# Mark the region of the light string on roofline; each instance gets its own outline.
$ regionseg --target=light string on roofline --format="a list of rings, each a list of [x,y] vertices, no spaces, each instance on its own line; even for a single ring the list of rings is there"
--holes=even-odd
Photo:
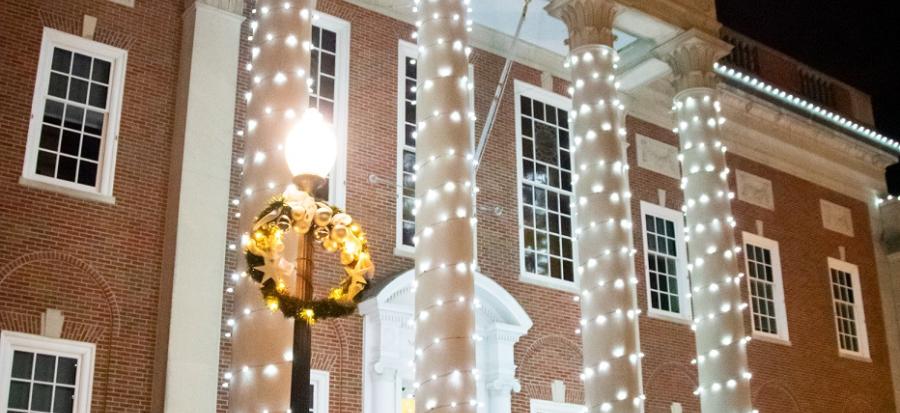
[[[641,312],[635,299],[636,278],[632,260],[636,252],[632,245],[632,222],[629,205],[631,196],[628,186],[628,164],[623,145],[628,136],[624,123],[625,105],[615,96],[620,84],[613,73],[618,56],[614,49],[601,45],[590,45],[574,49],[564,63],[572,70],[573,84],[568,88],[574,104],[568,115],[573,135],[570,149],[574,164],[572,182],[576,192],[572,202],[574,226],[573,234],[578,241],[614,233],[624,233],[624,245],[599,245],[600,250],[592,254],[580,254],[576,271],[581,277],[582,291],[572,299],[581,303],[582,315],[575,333],[582,335],[587,328],[622,337],[630,337],[622,330],[637,329],[637,320]],[[639,410],[645,398],[640,387],[640,360],[643,356],[635,334],[633,342],[601,347],[585,342],[585,359],[596,360],[585,365],[580,379],[602,389],[608,400],[589,400],[588,410],[608,412],[625,402]],[[631,267],[623,274],[603,273],[600,262],[623,260]],[[612,151],[617,158],[605,158],[592,154],[611,153],[600,147],[619,144],[619,151]],[[597,312],[597,303],[613,302]],[[624,382],[614,378],[628,371]],[[615,368],[621,372],[611,376],[606,372]],[[599,158],[579,159],[589,153]],[[617,389],[612,395],[607,389]]]
[[[786,103],[795,108],[803,111],[816,117],[873,142],[892,149],[896,153],[900,153],[900,142],[858,123],[844,117],[821,106],[776,87],[756,78],[720,63],[716,63],[712,66],[717,74],[750,87],[758,92]]]
[[[741,353],[737,357],[745,362],[746,344],[751,338],[729,331],[698,331],[706,326],[718,329],[724,325],[710,323],[721,317],[730,317],[731,325],[739,331],[743,329],[743,311],[749,307],[741,299],[740,284],[744,274],[736,271],[736,255],[742,249],[734,245],[733,232],[736,222],[731,213],[731,201],[735,196],[729,189],[727,178],[730,172],[726,165],[725,156],[727,149],[718,138],[725,120],[721,113],[721,103],[711,95],[715,90],[693,89],[677,95],[673,105],[678,125],[673,131],[679,135],[681,146],[678,158],[682,166],[681,188],[684,192],[685,200],[682,209],[687,221],[684,229],[686,242],[692,243],[690,262],[687,269],[695,284],[690,294],[695,300],[695,313],[691,325],[692,330],[705,335],[722,334],[717,347],[698,350],[698,356],[692,362],[702,370],[705,364],[719,362],[721,353],[730,347]],[[702,398],[705,392],[733,391],[752,377],[745,366],[736,366],[740,371],[739,376],[729,378],[721,382],[701,383],[693,393]],[[733,267],[735,271],[718,276],[704,273],[707,261],[715,261],[716,266]],[[696,274],[705,274],[702,280],[695,279]],[[702,240],[710,244],[696,245]],[[723,241],[730,246],[717,245]],[[709,179],[710,174],[718,178]]]

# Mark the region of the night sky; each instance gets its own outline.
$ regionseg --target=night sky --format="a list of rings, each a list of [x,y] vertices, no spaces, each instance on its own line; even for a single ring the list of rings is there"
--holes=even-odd
[[[877,130],[896,140],[900,138],[900,13],[895,0],[716,0],[719,20],[727,27],[765,44],[865,92],[872,96]]]

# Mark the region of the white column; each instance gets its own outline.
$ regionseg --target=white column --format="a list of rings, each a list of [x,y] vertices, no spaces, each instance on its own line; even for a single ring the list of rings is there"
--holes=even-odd
[[[165,298],[166,288],[161,292],[161,315],[171,311],[167,326],[163,315],[160,320],[159,350],[168,356],[159,357],[158,370],[165,366],[165,384],[157,377],[153,410],[175,412],[215,412],[218,382],[221,313],[231,165],[231,157],[242,10],[242,1],[235,1],[223,6],[218,2],[188,1],[184,15],[176,109],[176,125],[173,146],[166,230],[165,277],[171,277],[171,303]]]
[[[521,386],[515,376],[516,368],[514,357],[514,346],[519,340],[521,336],[527,332],[520,327],[507,324],[496,323],[489,326],[485,335],[484,350],[484,370],[483,379],[486,383],[488,403],[489,408],[484,411],[492,413],[511,413],[511,392],[520,392]]]
[[[308,106],[308,76],[310,64],[311,29],[316,0],[258,0],[250,21],[253,34],[250,65],[242,70],[250,69],[251,87],[247,97],[247,121],[243,136],[245,143],[244,167],[241,202],[241,232],[249,231],[254,218],[271,198],[283,192],[292,181],[281,147],[287,135]],[[259,285],[244,275],[239,281],[235,291],[231,398],[230,411],[236,413],[268,411],[273,413],[288,411],[290,402],[293,320],[287,319],[279,312],[272,312],[267,309],[259,291]],[[296,238],[285,249],[285,259],[292,262],[296,259]],[[296,286],[295,280],[284,280],[291,290]]]
[[[893,196],[885,199],[878,198],[869,205],[870,220],[877,267],[879,288],[890,362],[895,400],[900,400],[900,198]],[[896,412],[900,412],[899,404]]]
[[[616,12],[615,3],[605,0],[554,0],[547,7],[547,11],[565,22],[569,30],[570,54],[567,61],[572,71],[573,91],[572,119],[574,136],[573,162],[577,172],[573,178],[574,196],[576,205],[575,234],[578,250],[578,272],[581,278],[581,333],[583,342],[585,403],[590,412],[642,412],[643,405],[638,319],[630,195],[624,124],[624,105],[619,101],[614,71],[618,57],[613,46],[612,27]]]
[[[728,170],[725,159],[725,147],[722,142],[721,125],[724,121],[716,87],[718,81],[713,69],[714,63],[729,52],[730,46],[717,38],[692,29],[660,47],[659,51],[672,67],[675,87],[674,108],[681,151],[682,180],[685,202],[684,206],[694,315],[693,327],[695,334],[699,380],[698,392],[703,412],[746,413],[752,411],[746,343],[750,339],[744,333],[743,312],[747,306],[741,299],[740,273],[735,253],[739,250],[735,243],[734,224],[730,202],[733,196],[728,185]]]
[[[416,203],[417,207],[416,287],[415,306],[416,328],[416,412],[434,412],[476,413],[475,320],[474,266],[473,153],[468,118],[470,112],[467,55],[467,0],[417,0],[419,57],[418,61],[417,114],[418,118]]]

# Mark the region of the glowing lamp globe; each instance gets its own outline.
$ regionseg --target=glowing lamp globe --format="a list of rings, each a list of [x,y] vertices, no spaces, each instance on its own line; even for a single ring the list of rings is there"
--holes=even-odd
[[[285,157],[289,168],[293,176],[315,175],[322,178],[326,177],[331,170],[335,161],[337,150],[336,136],[333,128],[316,109],[308,109],[297,124],[287,136],[284,148]]]

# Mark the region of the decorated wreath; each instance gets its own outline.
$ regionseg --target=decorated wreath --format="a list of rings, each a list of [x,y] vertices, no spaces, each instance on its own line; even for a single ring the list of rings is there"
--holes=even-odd
[[[280,310],[286,317],[300,319],[312,324],[321,319],[342,317],[352,314],[356,309],[358,294],[365,290],[375,270],[369,253],[365,235],[360,225],[338,207],[316,200],[308,194],[291,187],[282,195],[273,199],[256,218],[252,233],[246,235],[243,241],[248,272],[252,279],[260,284],[260,290],[269,308],[273,311]],[[321,299],[304,300],[288,293],[284,280],[296,275],[296,265],[283,257],[285,237],[291,233],[302,235],[311,231],[317,242],[330,252],[338,252],[346,273],[339,286],[330,290],[327,298]]]

